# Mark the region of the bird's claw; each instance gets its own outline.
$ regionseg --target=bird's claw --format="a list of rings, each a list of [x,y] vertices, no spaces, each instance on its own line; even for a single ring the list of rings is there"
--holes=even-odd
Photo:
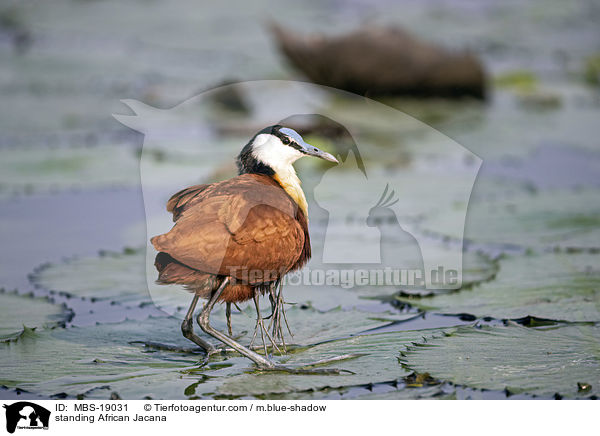
[[[223,355],[227,354],[230,351],[226,346],[222,345],[221,346],[215,347],[211,350],[208,350],[206,354],[207,358],[209,358],[214,355]]]

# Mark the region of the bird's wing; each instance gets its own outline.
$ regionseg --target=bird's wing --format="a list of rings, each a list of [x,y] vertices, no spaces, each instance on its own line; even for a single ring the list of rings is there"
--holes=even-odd
[[[248,274],[254,274],[255,280],[250,277],[250,282],[259,282],[276,279],[289,270],[299,258],[304,246],[304,230],[296,218],[297,206],[278,184],[264,181],[258,177],[241,176],[213,185],[181,212],[176,223],[170,232],[151,239],[156,249],[167,253],[180,262],[195,269],[213,274],[230,275],[248,281]]]
[[[173,213],[173,221],[177,221],[185,209],[194,204],[195,200],[201,198],[201,194],[209,187],[212,186],[209,184],[201,184],[192,186],[179,191],[170,197],[167,203],[167,211]]]

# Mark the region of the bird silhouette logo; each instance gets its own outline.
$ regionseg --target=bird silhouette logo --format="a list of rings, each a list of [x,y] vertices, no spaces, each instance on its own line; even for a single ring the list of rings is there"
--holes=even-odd
[[[31,402],[22,401],[8,405],[4,404],[6,419],[6,428],[8,433],[14,433],[16,429],[48,429],[51,412],[43,407]]]
[[[462,238],[471,191],[481,164],[481,159],[451,139],[400,111],[363,97],[309,83],[279,80],[261,80],[231,84],[203,92],[169,109],[159,109],[135,100],[122,100],[134,113],[113,115],[118,121],[144,134],[140,165],[148,239],[165,234],[173,225],[163,208],[168,199],[182,189],[235,176],[234,156],[238,155],[251,130],[255,132],[265,126],[294,124],[294,119],[300,117],[296,131],[306,137],[312,127],[310,123],[302,124],[302,117],[320,117],[332,120],[351,145],[339,148],[338,136],[332,139],[333,146],[326,149],[339,159],[339,165],[312,164],[309,177],[302,175],[302,190],[307,204],[312,254],[309,268],[353,268],[366,265],[423,271],[425,287],[457,288],[461,286],[462,258]],[[369,160],[381,153],[390,153],[372,140],[383,135],[379,130],[375,135],[369,119],[382,131],[389,130],[421,131],[430,136],[428,142],[438,148],[428,153],[443,156],[442,167],[434,171],[418,166],[392,171],[369,165]],[[418,227],[422,217],[439,212],[441,200],[462,211],[451,221],[443,222],[445,232],[460,236],[458,242],[440,251]],[[172,298],[172,290],[157,285],[154,265],[158,240],[154,239],[155,246],[147,245],[147,282],[152,299],[167,313],[178,314],[178,308],[187,304],[184,292],[180,302]],[[441,268],[458,272],[458,279],[449,285],[430,282],[428,272]],[[245,111],[224,111],[228,99],[222,100],[222,95],[235,88],[236,100],[243,99]],[[356,112],[349,112],[326,103],[325,95],[351,102]],[[253,207],[221,206],[221,213],[237,210],[237,217],[247,217]],[[227,244],[211,249],[214,259],[227,256]],[[266,196],[256,199],[272,207],[280,207]],[[467,161],[473,163],[455,172],[453,164]],[[232,231],[241,224],[234,220],[228,225]],[[184,228],[188,223],[179,220],[174,227]],[[403,143],[404,137],[392,137],[392,141]],[[184,200],[196,195],[190,191]],[[213,266],[218,269],[218,260]]]

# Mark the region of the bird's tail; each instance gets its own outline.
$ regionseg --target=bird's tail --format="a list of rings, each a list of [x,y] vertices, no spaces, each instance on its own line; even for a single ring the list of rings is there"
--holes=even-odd
[[[162,235],[155,236],[150,239],[150,241],[156,250],[160,252],[164,250],[165,250],[164,243],[165,236],[164,234]],[[165,254],[167,253],[162,253]]]
[[[154,264],[159,274],[157,281],[160,284],[179,284],[196,287],[204,285],[211,289],[210,285],[211,277],[217,277],[209,274],[193,269],[178,261],[165,252],[159,252],[156,257]]]
[[[220,284],[223,277],[193,269],[175,259],[166,252],[159,252],[156,257],[154,263],[159,275],[155,283],[162,284],[178,284],[183,285],[191,292],[193,292],[203,298],[208,298],[211,294]],[[219,300],[232,302],[245,301],[251,298],[254,294],[256,286],[249,285],[232,279]],[[266,292],[259,286],[259,292]]]

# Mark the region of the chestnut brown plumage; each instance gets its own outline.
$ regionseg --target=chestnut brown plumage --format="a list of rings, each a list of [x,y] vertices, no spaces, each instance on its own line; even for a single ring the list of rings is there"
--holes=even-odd
[[[239,303],[251,299],[257,291],[264,292],[287,273],[300,268],[309,260],[311,253],[307,219],[304,213],[273,177],[262,174],[244,174],[225,181],[208,185],[198,185],[187,188],[173,195],[167,204],[167,210],[172,213],[176,224],[169,233],[152,238],[152,243],[159,252],[155,264],[159,273],[158,282],[165,284],[176,283],[185,285],[201,297],[208,298],[218,283],[218,276],[230,276],[230,281],[221,294],[219,301]]]
[[[306,199],[292,165],[294,161],[305,155],[318,157],[337,163],[335,157],[306,143],[298,133],[291,129],[277,125],[268,127],[257,133],[243,149],[237,160],[240,175],[231,179],[211,184],[191,186],[174,194],[167,203],[167,210],[173,214],[174,226],[169,232],[152,238],[151,242],[158,252],[155,262],[158,273],[158,284],[181,284],[195,294],[182,326],[184,336],[204,348],[209,355],[216,351],[215,347],[195,334],[192,327],[192,318],[199,297],[209,299],[197,319],[203,331],[230,346],[264,368],[278,367],[271,360],[243,346],[231,338],[231,327],[228,336],[209,325],[209,314],[217,301],[227,303],[228,326],[230,326],[230,304],[253,299],[257,309],[257,330],[267,335],[275,347],[276,330],[271,337],[264,326],[258,305],[258,296],[268,291],[273,310],[272,317],[281,323],[282,297],[274,292],[284,275],[305,265],[311,255]],[[283,340],[283,332],[279,325],[279,337]]]

